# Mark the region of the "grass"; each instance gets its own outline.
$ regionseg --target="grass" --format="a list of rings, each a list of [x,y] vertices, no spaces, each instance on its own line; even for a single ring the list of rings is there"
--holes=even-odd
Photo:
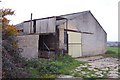
[[[120,47],[108,47],[108,51],[112,51],[116,53],[120,53],[119,51]]]
[[[120,47],[108,47],[107,50],[106,54],[103,54],[104,57],[111,57],[118,58],[119,57],[120,59]]]
[[[29,70],[32,75],[33,73],[32,77],[34,78],[38,77],[36,78],[54,78],[58,77],[56,76],[61,74],[64,75],[71,75],[72,74],[71,71],[72,70],[79,66],[80,64],[84,64],[85,63],[76,60],[71,57],[71,56],[66,55],[64,56],[59,56],[56,60],[52,59],[51,60],[43,59],[35,59],[27,61],[27,65],[26,65],[28,70]]]

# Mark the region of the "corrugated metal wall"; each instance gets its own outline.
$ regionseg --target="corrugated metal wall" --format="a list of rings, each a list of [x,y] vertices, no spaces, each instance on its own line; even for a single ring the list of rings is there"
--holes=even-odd
[[[56,24],[55,26],[56,19],[54,18],[50,18],[48,19],[37,20],[36,23],[36,33],[54,33],[55,32],[55,28]]]
[[[36,28],[36,32],[34,33],[55,33],[56,22],[56,18],[50,18],[46,19],[36,20],[36,25],[34,25]],[[32,25],[31,27],[31,22],[30,21],[28,22],[24,22],[23,25],[23,29],[24,33],[29,34],[29,33],[33,33],[34,29],[33,27],[34,21],[32,21]],[[31,31],[30,32],[30,30],[31,30]]]
[[[30,27],[31,23],[30,22],[27,22],[23,23],[23,32],[26,34],[32,33],[30,32]],[[32,22],[32,31],[33,33],[33,20]]]

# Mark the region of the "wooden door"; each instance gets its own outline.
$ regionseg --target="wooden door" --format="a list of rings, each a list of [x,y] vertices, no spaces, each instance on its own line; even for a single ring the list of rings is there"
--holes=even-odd
[[[73,32],[68,32],[68,54],[72,56],[73,57],[78,57],[82,56],[81,47],[81,33]]]

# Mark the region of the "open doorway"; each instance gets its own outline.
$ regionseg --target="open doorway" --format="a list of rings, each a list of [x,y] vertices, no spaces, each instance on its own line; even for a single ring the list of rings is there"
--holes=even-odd
[[[54,34],[50,33],[51,34],[40,34],[39,37],[39,48],[38,46],[39,53],[39,57],[44,57],[45,58],[49,56],[49,54],[55,52],[55,38]]]

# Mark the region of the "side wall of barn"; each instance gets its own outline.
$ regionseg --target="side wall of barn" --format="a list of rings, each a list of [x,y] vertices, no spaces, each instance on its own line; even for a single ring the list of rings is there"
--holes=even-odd
[[[93,15],[90,13],[92,12],[84,14],[83,15],[83,23],[84,25],[80,28],[82,32],[83,31],[90,32],[94,34],[82,34],[82,55],[85,56],[95,55],[100,54],[104,54],[106,52],[107,40],[107,34],[106,33],[101,26],[97,21]]]
[[[81,47],[82,45],[81,49],[82,47],[81,51],[82,49],[81,53],[82,51],[82,56],[88,56],[93,55],[102,54],[106,52],[107,39],[107,35],[103,28],[101,26],[94,17],[91,12],[87,11],[88,12],[84,12],[79,14],[68,15],[67,17],[69,20],[68,21],[68,29],[76,30],[78,31],[92,33],[94,34],[90,34],[82,33],[82,35],[81,42],[82,40]],[[68,18],[72,18],[70,19]]]

